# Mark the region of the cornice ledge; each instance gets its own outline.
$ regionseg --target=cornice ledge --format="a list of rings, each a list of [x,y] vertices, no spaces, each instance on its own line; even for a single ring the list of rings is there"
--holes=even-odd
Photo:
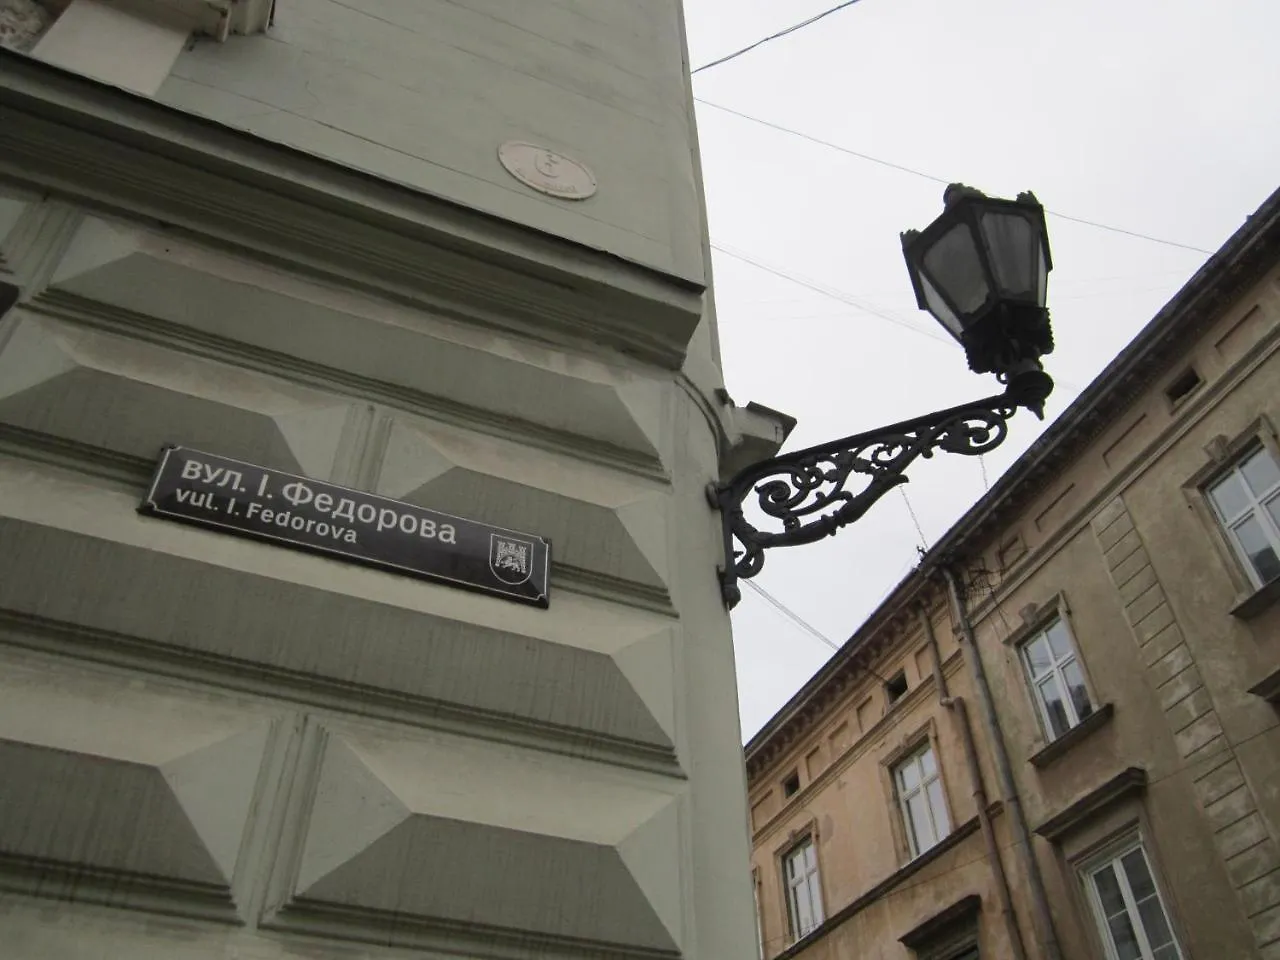
[[[20,183],[82,203],[149,217],[197,236],[257,251],[266,257],[308,267],[385,294],[399,296],[459,319],[535,340],[597,352],[603,346],[668,369],[679,369],[702,313],[703,282],[666,273],[336,164],[0,49],[0,173]]]
[[[981,908],[981,897],[976,894],[969,894],[940,910],[898,938],[905,947],[918,952],[950,927],[969,923],[974,923]]]
[[[1138,767],[1128,767],[1088,792],[1034,828],[1036,834],[1054,843],[1095,813],[1133,794],[1145,789],[1148,779],[1145,769]]]

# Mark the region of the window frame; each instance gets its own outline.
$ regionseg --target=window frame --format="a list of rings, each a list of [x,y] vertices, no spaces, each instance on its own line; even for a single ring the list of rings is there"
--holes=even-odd
[[[1155,955],[1126,870],[1116,868],[1123,858],[1136,850],[1140,853],[1174,948],[1175,960],[1186,960],[1186,954],[1179,937],[1178,924],[1168,908],[1168,899],[1162,887],[1158,871],[1141,831],[1133,831],[1108,845],[1105,851],[1092,857],[1080,866],[1078,874],[1093,921],[1093,929],[1100,942],[1107,960],[1119,960],[1110,930],[1106,910],[1102,902],[1095,877],[1105,869],[1111,869],[1118,883],[1129,923],[1137,938],[1142,960],[1154,960]]]
[[[1204,445],[1205,463],[1181,484],[1183,493],[1213,546],[1219,555],[1235,596],[1235,608],[1229,612],[1248,620],[1271,603],[1264,595],[1280,586],[1280,582],[1274,581],[1268,586],[1258,587],[1246,561],[1241,559],[1239,552],[1226,531],[1208,491],[1219,480],[1256,445],[1268,450],[1275,461],[1280,464],[1280,437],[1270,419],[1264,414],[1255,419],[1232,438],[1220,433]],[[1258,610],[1244,608],[1257,605]]]
[[[947,800],[945,784],[935,744],[931,737],[926,737],[901,753],[889,766],[894,798],[904,837],[908,863],[927,853],[950,835],[954,827]],[[933,843],[921,848],[909,801],[917,795],[923,795],[934,835]],[[921,764],[919,782],[908,791],[901,773],[908,764],[916,763],[926,754],[932,754],[934,772],[927,777]],[[929,786],[937,782],[940,810],[935,810]],[[938,821],[939,813],[943,821],[940,829]]]
[[[1100,704],[1094,691],[1067,614],[1066,604],[1056,597],[1051,606],[1033,621],[1033,626],[1014,643],[1027,690],[1047,744],[1057,741],[1078,727],[1099,710]],[[1055,657],[1048,636],[1049,630],[1059,624],[1063,627],[1069,648],[1068,656],[1052,660],[1048,672],[1037,677],[1033,670],[1027,648],[1043,637],[1051,657]],[[1054,732],[1051,714],[1042,690],[1043,683],[1050,677],[1058,684],[1063,704],[1069,711],[1067,728],[1059,732]],[[1078,667],[1090,708],[1090,713],[1080,716],[1070,694],[1064,668],[1073,663]]]
[[[1103,697],[1093,680],[1081,646],[1077,639],[1074,618],[1066,592],[1060,591],[1042,603],[1028,602],[1018,613],[1023,622],[1000,639],[1007,650],[1006,669],[1017,672],[1019,680],[1008,674],[1007,679],[1022,692],[1025,708],[1034,718],[1034,729],[1038,731],[1030,745],[1029,762],[1040,768],[1053,761],[1076,742],[1107,723],[1114,709],[1110,701]],[[1058,737],[1051,737],[1051,728],[1046,724],[1037,693],[1032,688],[1032,684],[1020,646],[1051,626],[1054,620],[1061,620],[1065,627],[1092,706],[1092,713]]]
[[[822,874],[818,853],[817,831],[810,829],[794,835],[778,855],[779,866],[782,883],[782,890],[786,911],[788,933],[793,942],[799,942],[821,926],[826,918],[821,878]],[[799,917],[799,905],[796,900],[795,893],[800,884],[793,884],[789,872],[789,866],[795,856],[806,850],[812,850],[812,869],[807,871],[802,882],[808,891],[810,911],[814,921],[812,926],[801,933]]]
[[[1280,479],[1260,495],[1251,489],[1243,472],[1244,463],[1261,454],[1270,458],[1274,467],[1280,471],[1280,459],[1267,444],[1255,442],[1247,445],[1233,456],[1203,487],[1204,494],[1222,535],[1230,547],[1236,560],[1254,590],[1261,589],[1280,578],[1280,574],[1264,582],[1235,530],[1249,518],[1255,518],[1274,554],[1280,559],[1280,523],[1271,514],[1267,504],[1272,501],[1280,502]],[[1227,518],[1213,491],[1234,476],[1246,497],[1247,509],[1232,518]]]
[[[891,709],[902,701],[912,690],[907,677],[905,665],[893,673],[883,684],[887,705]],[[901,688],[900,692],[894,694],[894,689],[900,683]]]

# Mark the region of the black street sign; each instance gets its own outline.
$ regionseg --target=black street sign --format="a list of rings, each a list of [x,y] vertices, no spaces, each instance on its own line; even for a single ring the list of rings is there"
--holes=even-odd
[[[344,559],[544,607],[549,605],[550,543],[542,538],[440,513],[384,497],[181,447],[164,448],[151,486],[139,509],[141,513],[215,528],[300,549],[335,555]]]

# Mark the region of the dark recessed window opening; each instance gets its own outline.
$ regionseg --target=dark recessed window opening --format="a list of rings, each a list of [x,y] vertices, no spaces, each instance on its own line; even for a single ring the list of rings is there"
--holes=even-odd
[[[799,792],[800,788],[800,780],[798,771],[794,771],[783,780],[782,784],[783,792],[785,797],[790,797]]]
[[[1180,402],[1202,385],[1202,380],[1194,368],[1188,368],[1166,387],[1165,393],[1170,402],[1176,404]]]
[[[890,704],[894,703],[904,695],[909,688],[904,670],[900,670],[885,683],[885,689]]]

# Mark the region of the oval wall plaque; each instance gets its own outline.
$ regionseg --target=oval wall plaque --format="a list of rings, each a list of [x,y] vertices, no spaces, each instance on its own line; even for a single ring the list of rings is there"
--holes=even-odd
[[[567,200],[583,200],[593,195],[597,188],[596,178],[586,166],[570,158],[530,143],[511,141],[501,145],[498,151],[500,162],[511,175],[526,185],[545,194]]]

